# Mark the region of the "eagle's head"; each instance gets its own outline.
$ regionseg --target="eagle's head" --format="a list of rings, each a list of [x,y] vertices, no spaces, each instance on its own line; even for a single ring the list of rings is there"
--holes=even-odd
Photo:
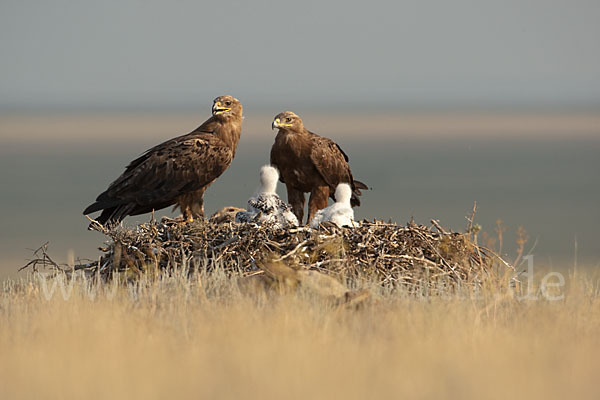
[[[220,116],[224,117],[231,116],[236,116],[241,117],[242,113],[242,106],[239,100],[229,95],[221,96],[214,99],[212,108],[212,112],[213,116]]]
[[[304,128],[303,123],[301,118],[293,112],[289,111],[286,111],[276,115],[272,123],[272,129],[279,128],[277,129],[296,131],[302,131]]]

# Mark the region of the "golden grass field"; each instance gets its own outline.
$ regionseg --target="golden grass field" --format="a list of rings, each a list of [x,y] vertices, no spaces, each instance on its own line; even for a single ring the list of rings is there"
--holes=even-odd
[[[135,286],[104,284],[92,300],[83,280],[77,281],[66,301],[58,285],[50,299],[40,280],[35,277],[19,282],[5,281],[0,302],[0,399],[125,399],[204,398],[348,399],[383,398],[431,399],[600,399],[600,385],[597,378],[600,367],[600,296],[597,277],[572,270],[565,274],[565,285],[552,294],[565,297],[550,302],[535,289],[536,300],[520,300],[503,285],[485,287],[478,295],[460,293],[437,297],[410,295],[402,291],[388,292],[371,286],[372,298],[358,308],[340,307],[305,292],[266,295],[240,292],[237,283],[218,274],[187,279],[175,277],[147,280]]]

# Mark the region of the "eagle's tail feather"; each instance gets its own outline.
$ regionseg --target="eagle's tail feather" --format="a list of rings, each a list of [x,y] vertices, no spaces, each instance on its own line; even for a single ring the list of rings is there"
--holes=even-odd
[[[359,197],[360,196],[362,195],[361,190],[367,190],[369,189],[367,185],[360,181],[354,179],[352,187],[351,206],[353,207],[362,205],[361,204]]]
[[[98,211],[104,210],[108,208],[114,208],[123,205],[123,200],[116,199],[112,198],[102,199],[98,200],[92,204],[87,207],[83,212],[84,216],[85,215]]]
[[[103,208],[101,204],[97,202],[90,205],[83,211],[83,215],[91,214],[91,213],[102,210]]]
[[[101,224],[104,225],[109,221],[117,209],[119,207],[110,207],[112,208],[107,208],[103,210],[101,214],[95,220]]]
[[[121,222],[126,216],[130,215],[131,211],[135,206],[135,204],[121,204],[115,206],[104,208],[99,216],[94,220],[102,225],[106,226],[110,225],[111,226],[115,225]],[[87,214],[90,207],[83,213]]]
[[[364,183],[360,181],[356,180],[354,180],[354,190],[360,189],[365,190],[369,190],[369,187]]]

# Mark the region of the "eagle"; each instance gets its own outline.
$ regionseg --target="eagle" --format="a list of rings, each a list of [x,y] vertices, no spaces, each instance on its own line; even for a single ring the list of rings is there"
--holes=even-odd
[[[83,211],[84,215],[103,210],[96,221],[102,224],[116,224],[127,216],[142,214],[174,205],[181,210],[184,222],[191,222],[196,218],[204,218],[203,196],[205,191],[232,163],[241,134],[242,119],[242,106],[238,99],[231,96],[221,96],[214,99],[211,117],[190,133],[171,139],[148,150],[128,165],[122,175],[109,185],[108,189],[99,195],[94,203]]]
[[[352,206],[360,206],[361,189],[369,189],[365,184],[353,178],[348,161],[348,157],[338,144],[330,139],[318,135],[305,129],[302,119],[290,110],[276,115],[272,123],[272,129],[279,129],[270,153],[270,163],[280,171],[280,181],[286,184],[288,199],[294,213],[299,221],[303,220],[304,213],[305,193],[310,193],[308,208],[307,224],[308,225],[317,211],[327,207],[329,197],[335,200],[334,193],[338,183],[348,183],[352,192],[350,201]]]

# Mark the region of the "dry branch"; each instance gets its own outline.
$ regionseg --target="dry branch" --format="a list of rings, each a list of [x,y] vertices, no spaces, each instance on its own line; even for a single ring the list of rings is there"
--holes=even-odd
[[[98,229],[109,238],[106,247],[100,249],[104,253],[98,261],[77,265],[73,269],[98,273],[107,280],[117,272],[135,279],[140,273],[157,270],[168,272],[185,267],[191,272],[196,270],[222,268],[228,273],[247,276],[253,274],[264,261],[284,261],[295,268],[310,269],[345,278],[361,277],[389,286],[427,285],[433,288],[441,278],[445,286],[451,285],[480,284],[486,277],[494,276],[494,268],[510,268],[508,264],[487,249],[480,248],[471,238],[470,232],[458,233],[442,228],[437,221],[432,221],[435,230],[411,222],[404,226],[376,220],[363,222],[357,228],[339,228],[332,224],[323,224],[318,231],[306,228],[276,229],[267,225],[224,223],[205,221],[183,224],[168,220],[158,222],[153,219],[132,229],[120,227]],[[37,263],[58,267],[47,255],[44,248],[43,255],[30,263],[28,267],[36,267]]]

